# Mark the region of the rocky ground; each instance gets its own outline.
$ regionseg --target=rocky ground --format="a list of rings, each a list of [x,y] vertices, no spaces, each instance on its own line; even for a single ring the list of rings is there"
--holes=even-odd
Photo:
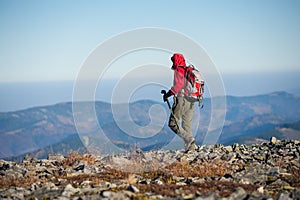
[[[71,151],[68,156],[56,155],[49,155],[48,159],[39,160],[25,156],[23,162],[18,163],[0,160],[0,199],[7,199],[200,199],[277,199],[281,200],[300,199],[300,141],[279,141],[272,137],[270,142],[248,146],[235,144],[231,146],[216,145],[206,146],[199,146],[195,151],[184,154],[183,150],[173,151],[163,151],[163,150],[144,152],[137,150],[127,154],[115,155],[105,155],[97,157],[87,154],[82,155]]]

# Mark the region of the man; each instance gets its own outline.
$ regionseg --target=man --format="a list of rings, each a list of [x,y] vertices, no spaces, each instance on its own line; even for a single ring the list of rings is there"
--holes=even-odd
[[[195,149],[195,140],[192,134],[192,124],[194,112],[194,103],[188,101],[184,96],[185,74],[185,69],[186,65],[185,60],[183,54],[175,53],[171,58],[173,64],[171,68],[174,72],[174,76],[173,85],[171,89],[163,96],[163,101],[167,101],[168,97],[174,95],[174,102],[172,107],[172,111],[169,120],[169,127],[179,136],[183,139],[185,146],[185,151],[187,152]],[[179,124],[179,122],[181,119],[183,123]]]

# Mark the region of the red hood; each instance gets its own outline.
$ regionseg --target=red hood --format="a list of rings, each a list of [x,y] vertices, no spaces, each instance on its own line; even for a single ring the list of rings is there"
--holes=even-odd
[[[179,66],[186,66],[185,60],[183,55],[178,53],[175,53],[171,58],[171,59],[173,63],[173,67],[175,68]]]

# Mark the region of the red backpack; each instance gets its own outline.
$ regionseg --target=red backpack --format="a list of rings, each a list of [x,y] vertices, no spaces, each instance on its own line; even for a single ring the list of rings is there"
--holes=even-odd
[[[204,80],[201,75],[199,71],[192,65],[188,65],[190,66],[185,67],[185,81],[184,92],[185,98],[191,102],[194,102],[198,101],[200,106],[203,96],[204,90]]]

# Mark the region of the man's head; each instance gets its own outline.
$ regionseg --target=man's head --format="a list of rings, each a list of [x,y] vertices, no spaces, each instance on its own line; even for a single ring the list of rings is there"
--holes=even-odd
[[[171,58],[172,63],[173,61],[172,69],[175,69],[179,66],[186,66],[185,60],[183,55],[179,53],[174,53],[172,57]]]

